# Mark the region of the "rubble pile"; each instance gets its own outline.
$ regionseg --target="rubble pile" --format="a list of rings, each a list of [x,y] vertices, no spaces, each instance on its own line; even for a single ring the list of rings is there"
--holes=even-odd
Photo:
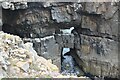
[[[16,65],[13,65],[20,69],[20,71],[18,70],[14,70],[19,72],[23,71],[25,73],[22,77],[29,74],[31,78],[30,74],[33,73],[33,75],[31,76],[38,74],[39,77],[42,77],[37,73],[41,67],[37,65],[41,65],[41,62],[46,63],[42,60],[35,60],[41,58],[36,55],[36,53],[41,56],[42,56],[47,59],[52,59],[53,64],[55,64],[59,69],[59,70],[63,68],[64,69],[70,70],[71,73],[73,69],[68,67],[70,66],[66,64],[66,62],[70,64],[77,65],[81,68],[81,72],[82,70],[86,76],[92,76],[112,78],[118,78],[119,76],[119,57],[118,59],[119,54],[119,50],[118,46],[120,41],[118,33],[119,33],[119,26],[118,28],[119,20],[118,21],[119,13],[119,4],[116,2],[102,2],[98,0],[98,2],[78,2],[57,2],[17,2],[13,0],[15,2],[10,1],[6,2],[1,2],[0,5],[0,30],[2,30],[7,33],[9,33],[20,36],[23,40],[31,42],[31,43],[16,42],[20,44],[16,44],[15,40],[12,41],[8,39],[6,40],[1,37],[1,53],[3,56],[3,52],[7,54],[8,58],[13,58],[9,60],[2,56],[5,62],[2,62],[1,72],[0,75],[4,76],[5,74],[13,75],[5,72],[7,72],[14,71],[10,70],[9,71],[9,66],[11,70],[13,67],[11,68],[12,64],[9,64],[10,60],[20,60],[18,61],[12,62]],[[60,54],[62,53],[64,48],[70,48],[69,54],[63,55]],[[31,66],[36,68],[35,64],[36,65],[38,70],[31,72]],[[47,60],[45,67],[48,69],[48,64],[49,60]],[[34,44],[34,48],[36,52],[32,49],[32,43],[33,43]],[[72,58],[76,61],[76,64],[74,64],[73,63]],[[46,72],[48,72],[52,69],[50,68],[49,67],[50,70],[46,70]],[[52,71],[51,70],[52,74],[53,77],[54,72]],[[16,72],[14,76],[17,75]],[[15,44],[13,43],[11,42],[15,42]],[[3,32],[2,34],[0,34],[2,36]],[[55,71],[58,72],[60,71]]]
[[[44,59],[43,57],[37,56],[37,55],[36,51],[32,48],[33,44],[28,42],[24,44],[21,38],[17,36],[12,35],[2,32],[0,32],[0,70],[1,74],[0,72],[0,77],[54,77],[61,74],[57,73],[60,71],[58,70],[57,66],[53,65],[51,61],[49,60]],[[52,73],[54,72],[55,74]]]
[[[57,66],[52,64],[52,61],[51,60],[47,60],[44,58],[40,56],[38,56],[36,52],[33,48],[33,43],[28,42],[26,43],[25,44],[19,36],[17,36],[5,33],[1,31],[0,32],[0,78],[86,78],[82,76],[80,77],[68,75],[64,76],[63,75],[59,73],[59,70]],[[89,80],[89,78],[84,79],[87,80]]]

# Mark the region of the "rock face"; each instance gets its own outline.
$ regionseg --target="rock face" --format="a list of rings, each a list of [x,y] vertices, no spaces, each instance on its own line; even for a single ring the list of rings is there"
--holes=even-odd
[[[81,64],[79,65],[84,64],[84,68],[83,66],[85,72],[88,72],[94,75],[98,75],[107,76],[117,77],[118,72],[119,74],[118,68],[119,70],[118,61],[119,61],[118,58],[118,42],[113,41],[115,40],[105,39],[107,38],[94,37],[83,35],[81,35],[81,42],[80,49],[78,50],[81,50],[77,52],[78,55],[82,60],[84,62],[80,63]],[[111,69],[113,70],[110,70]]]
[[[48,60],[42,57],[37,55],[37,53],[33,48],[33,44],[29,42],[25,43],[23,43],[22,39],[18,36],[11,35],[3,32],[1,30],[0,32],[0,78],[82,78],[84,77],[70,76],[63,76],[63,75],[59,73],[59,70],[57,66],[53,64],[51,60]],[[89,78],[85,77],[83,78],[86,78],[81,80],[90,80]]]
[[[83,14],[82,21],[82,26],[80,27],[88,29],[90,32],[89,36],[90,35],[94,35],[98,36],[107,37],[114,39],[116,38],[117,40],[118,36],[117,37],[118,33],[118,7],[117,3],[113,3],[107,2],[109,3],[95,3],[87,4],[86,2],[85,7],[83,11],[86,11],[86,15]],[[86,32],[85,34],[87,34]]]
[[[118,37],[118,5],[115,3],[89,3],[91,4],[86,3],[83,10],[81,11],[84,12],[84,10],[86,14],[83,13],[82,15],[82,19],[81,28],[82,29],[78,30],[80,37],[80,50],[79,47],[77,53],[79,57],[83,62],[81,63],[85,72],[91,73],[91,74],[99,76],[99,75],[103,76],[114,77],[118,77],[119,69],[118,60],[119,62],[118,53],[118,42],[119,44]]]
[[[34,43],[34,47],[38,54],[43,56],[48,59],[51,59],[55,65],[56,64],[59,68],[60,69],[61,68],[60,63],[61,65],[61,56],[62,48],[70,48],[75,50],[71,53],[71,54],[76,61],[82,69],[86,74],[89,73],[95,76],[113,77],[114,78],[118,77],[119,72],[118,57],[118,42],[119,44],[118,35],[118,7],[118,3],[114,2],[104,2],[76,3],[45,3],[35,2],[31,3],[29,1],[26,5],[29,7],[19,10],[8,10],[3,7],[3,30],[4,31],[9,33],[18,35],[23,38],[25,42],[32,42]],[[76,28],[72,31],[72,34],[62,34],[60,30],[69,29],[72,27]],[[27,64],[27,68],[23,69],[26,71],[29,66]],[[25,67],[21,66],[19,67],[23,68]],[[9,15],[14,15],[12,16],[7,16]]]

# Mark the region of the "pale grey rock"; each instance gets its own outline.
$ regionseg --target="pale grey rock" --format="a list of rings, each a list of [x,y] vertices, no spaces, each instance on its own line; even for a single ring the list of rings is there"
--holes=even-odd
[[[71,48],[75,47],[74,46],[74,35],[72,34],[57,34],[59,35],[55,35],[56,42],[62,47]]]
[[[46,59],[50,59],[54,62],[52,63],[55,64],[59,67],[60,70],[61,57],[60,59],[61,53],[60,55],[61,51],[59,48],[59,46],[60,45],[56,44],[55,37],[53,36],[47,36],[43,38],[39,38],[41,39],[41,45],[39,49],[41,50],[39,50],[40,52],[38,54],[45,57]],[[53,58],[53,56],[54,56],[54,57]]]
[[[28,6],[27,2],[20,2],[13,4],[15,5],[15,9],[27,9],[28,7]]]
[[[23,70],[23,71],[27,72],[29,68],[29,63],[27,62],[19,62],[15,64]]]
[[[82,9],[82,5],[78,3],[74,3],[73,5],[74,9],[74,11],[76,11]]]
[[[0,61],[1,63],[5,63],[3,62],[4,60],[4,59],[1,53],[0,56]]]
[[[57,21],[58,23],[63,22],[70,22],[71,21],[71,17],[70,16],[67,12],[67,11],[68,10],[63,7],[52,7],[51,14],[52,12],[52,19]],[[65,9],[62,9],[63,8]]]
[[[37,53],[33,48],[33,43],[28,42],[23,45],[25,47],[23,48],[29,51],[30,51],[30,55],[28,56],[31,56],[34,62],[37,58]]]
[[[43,5],[46,9],[46,7],[50,7],[51,6],[51,2],[43,2],[42,6]]]
[[[59,30],[63,33],[61,34],[71,34],[72,32],[73,29],[74,31],[74,27],[69,28],[71,29],[61,29]]]
[[[118,6],[115,2],[101,3],[97,2],[99,3],[92,3],[92,1],[89,5],[89,3],[85,3],[85,4],[84,8],[85,7],[82,11],[87,13],[84,14],[83,12],[82,16],[83,14],[82,19],[82,23],[81,27],[87,30],[89,30],[85,32],[81,32],[81,33],[89,35],[93,35],[105,37],[109,37],[113,39],[115,39],[119,36],[117,35],[118,33]]]
[[[3,24],[2,19],[0,19],[0,26],[4,25]]]
[[[14,5],[9,2],[3,2],[2,5],[3,8],[6,9],[10,9],[12,5],[13,6]]]
[[[27,2],[19,2],[15,3],[13,2],[2,2],[2,7],[5,9],[9,9],[13,10],[20,9],[26,9],[28,7]]]
[[[5,77],[7,77],[7,73],[3,70],[1,66],[0,67],[0,79],[1,79]]]

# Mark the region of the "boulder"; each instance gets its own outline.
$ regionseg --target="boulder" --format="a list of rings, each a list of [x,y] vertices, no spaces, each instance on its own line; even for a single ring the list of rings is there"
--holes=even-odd
[[[17,66],[21,69],[26,72],[29,70],[29,63],[27,62],[17,62],[16,65]]]

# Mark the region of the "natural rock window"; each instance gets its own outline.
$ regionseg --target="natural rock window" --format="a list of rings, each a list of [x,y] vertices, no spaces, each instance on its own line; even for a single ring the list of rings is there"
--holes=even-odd
[[[0,3],[0,26],[2,26],[2,31],[6,32],[6,33],[0,32],[0,40],[4,41],[0,43],[1,47],[0,46],[0,50],[7,51],[11,51],[11,49],[9,50],[8,47],[16,49],[17,48],[21,48],[21,44],[19,47],[14,44],[14,48],[10,43],[16,41],[12,35],[13,39],[11,39],[11,36],[6,34],[7,32],[8,33],[19,36],[20,41],[24,40],[24,43],[30,42],[33,43],[34,48],[39,56],[41,56],[47,59],[47,61],[42,58],[43,62],[39,62],[42,60],[35,61],[35,65],[40,65],[36,67],[33,64],[32,69],[43,70],[43,71],[48,69],[46,68],[44,69],[45,65],[41,65],[45,62],[50,62],[49,66],[50,65],[55,67],[55,68],[50,67],[46,66],[48,67],[50,71],[55,69],[60,70],[62,69],[62,74],[71,73],[67,75],[70,75],[75,72],[74,77],[77,73],[77,76],[86,76],[91,78],[92,80],[94,77],[101,78],[118,78],[119,76],[119,68],[118,61],[119,63],[118,54],[119,50],[118,45],[120,41],[118,38],[119,38],[118,32],[119,28],[118,23],[119,23],[118,19],[119,15],[119,4],[116,2],[77,2],[67,2],[57,3],[49,2],[51,3],[39,2],[7,2],[3,3]],[[19,72],[21,68],[22,70],[27,72],[29,70],[30,64],[31,62],[28,63],[19,62],[18,67],[10,68],[14,70],[17,69],[18,73]],[[19,50],[15,53],[19,53],[16,55],[13,51],[12,57],[18,56],[19,57],[26,57],[27,53],[26,55],[23,55]],[[1,72],[8,69],[5,66],[0,67]],[[4,42],[8,46],[6,46],[4,50],[3,48]],[[77,65],[80,68],[73,67]],[[36,63],[38,62],[42,63],[40,64]],[[21,66],[21,63],[25,64]],[[50,64],[52,63],[56,65],[54,65]],[[2,67],[5,69],[3,71]],[[45,75],[44,73],[41,74]],[[57,65],[58,68],[56,68]],[[3,39],[5,38],[6,40]],[[3,58],[2,59],[4,62]],[[33,73],[34,75],[34,70]]]

